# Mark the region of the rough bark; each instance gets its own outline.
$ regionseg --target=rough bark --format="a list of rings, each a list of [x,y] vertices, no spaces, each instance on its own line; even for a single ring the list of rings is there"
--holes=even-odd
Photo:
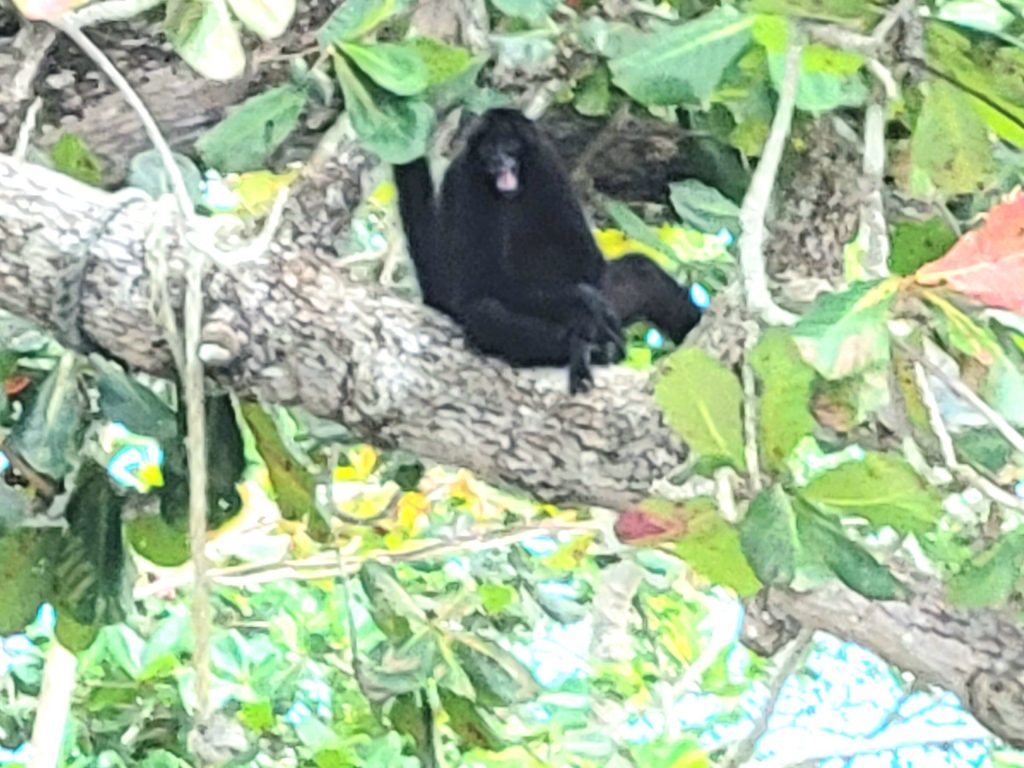
[[[237,354],[218,374],[235,392],[302,408],[340,422],[367,441],[383,447],[401,446],[435,461],[470,468],[488,480],[510,482],[544,500],[621,507],[644,495],[650,483],[681,463],[686,451],[664,422],[649,393],[646,376],[620,367],[597,371],[597,387],[588,395],[569,397],[565,370],[517,370],[463,350],[461,335],[446,318],[422,306],[347,280],[334,265],[295,243],[287,224],[263,261],[231,269],[212,268],[207,281],[207,336]],[[0,156],[0,308],[50,328],[58,275],[79,242],[89,239],[111,211],[111,196],[63,176]],[[104,349],[142,370],[166,374],[169,362],[148,308],[148,284],[142,246],[148,215],[145,204],[132,204],[112,221],[91,250],[81,305],[81,329]]]

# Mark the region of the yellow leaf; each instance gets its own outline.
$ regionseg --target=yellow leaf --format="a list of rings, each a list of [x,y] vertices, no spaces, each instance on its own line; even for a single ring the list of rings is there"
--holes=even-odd
[[[347,455],[349,465],[335,467],[333,474],[334,482],[340,482],[365,481],[370,475],[377,462],[377,454],[371,446],[363,445],[358,448],[350,450]]]
[[[249,214],[255,217],[260,217],[268,214],[280,189],[289,186],[299,175],[299,171],[292,171],[282,174],[276,174],[270,171],[261,170],[241,174],[231,180],[228,184],[239,200],[239,207]]]
[[[138,479],[148,488],[163,487],[164,480],[161,468],[158,464],[143,464],[138,471]]]
[[[569,543],[560,547],[554,552],[541,560],[546,566],[561,570],[573,570],[577,568],[585,556],[596,535],[592,532],[571,538]]]
[[[370,203],[376,206],[383,207],[391,204],[397,200],[397,189],[394,183],[388,181],[384,181],[378,186],[368,198]]]
[[[594,231],[594,237],[599,247],[606,257],[610,259],[616,259],[628,253],[635,253],[640,252],[650,256],[664,257],[654,249],[640,242],[630,239],[620,230],[610,228]]]
[[[399,526],[410,535],[414,535],[426,526],[425,516],[430,511],[430,505],[422,494],[415,492],[407,492],[398,503],[397,517]]]

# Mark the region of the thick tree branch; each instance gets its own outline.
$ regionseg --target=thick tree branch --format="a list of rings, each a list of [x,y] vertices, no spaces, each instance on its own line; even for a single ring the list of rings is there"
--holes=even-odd
[[[1014,747],[1024,747],[1024,630],[1011,614],[995,610],[957,610],[948,605],[939,582],[922,577],[906,579],[915,593],[906,601],[871,601],[837,582],[805,594],[774,587],[762,591],[749,608],[743,632],[743,642],[770,656],[792,636],[796,627],[825,631],[869,649],[894,666],[912,674],[921,682],[952,691],[981,723]]]
[[[401,446],[431,460],[471,468],[487,480],[512,483],[544,500],[622,507],[647,494],[650,483],[676,467],[686,454],[652,401],[646,376],[623,368],[598,370],[596,391],[584,396],[569,397],[565,370],[515,371],[500,362],[483,359],[462,349],[461,335],[447,319],[421,306],[346,280],[333,265],[303,249],[275,242],[264,261],[231,269],[211,269],[207,279],[204,339],[233,353],[219,376],[238,393],[305,409],[342,423],[360,437],[381,447]],[[114,206],[111,196],[61,175],[0,155],[0,308],[52,328],[51,311],[60,269],[78,242],[89,239]],[[168,373],[170,361],[148,308],[148,278],[144,271],[142,245],[148,216],[146,203],[128,205],[96,240],[87,265],[81,317],[83,331],[111,354],[152,373]],[[171,284],[180,289],[183,266],[173,250],[170,256]],[[283,226],[281,242],[293,240],[289,226]]]

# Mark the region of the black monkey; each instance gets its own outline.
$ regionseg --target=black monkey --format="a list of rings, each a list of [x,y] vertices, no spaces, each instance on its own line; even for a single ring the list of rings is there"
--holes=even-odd
[[[688,304],[688,294],[652,263],[647,266],[630,257],[611,269],[598,249],[560,160],[532,122],[514,110],[496,109],[486,113],[472,131],[462,152],[450,163],[437,201],[425,159],[394,167],[400,211],[425,303],[450,315],[464,328],[468,339],[479,351],[497,356],[516,366],[569,365],[571,392],[588,389],[592,383],[591,354],[595,351],[597,363],[620,358],[623,352],[622,323],[614,302],[619,301],[626,316],[641,315],[655,323],[667,322],[666,332],[679,339],[696,323],[670,305],[677,298]],[[659,299],[641,298],[651,288]]]

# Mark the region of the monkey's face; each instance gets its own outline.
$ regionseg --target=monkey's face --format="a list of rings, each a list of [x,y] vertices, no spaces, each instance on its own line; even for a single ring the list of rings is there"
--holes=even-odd
[[[502,131],[496,131],[483,135],[477,147],[477,159],[489,185],[499,197],[512,200],[520,194],[523,186],[522,171],[522,160],[525,148],[521,139],[516,135]]]

